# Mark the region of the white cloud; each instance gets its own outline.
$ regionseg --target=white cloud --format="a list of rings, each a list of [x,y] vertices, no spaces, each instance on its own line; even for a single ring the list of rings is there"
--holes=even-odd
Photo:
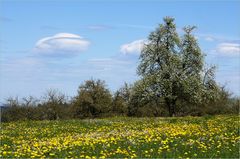
[[[205,37],[205,40],[210,42],[215,41],[215,38],[211,37],[212,36],[209,36]]]
[[[122,45],[120,48],[120,52],[124,54],[139,54],[141,51],[144,45],[145,42],[146,44],[146,40],[144,39],[139,39],[141,40],[136,40],[130,43]]]
[[[222,43],[218,45],[216,51],[224,55],[230,56],[239,55],[240,55],[240,44],[236,43]]]
[[[238,43],[240,41],[239,37],[232,37],[219,35],[213,34],[208,34],[198,33],[196,34],[199,38],[200,39],[210,42],[214,42],[229,43]]]
[[[43,38],[38,41],[35,46],[34,51],[36,53],[40,55],[49,56],[57,56],[55,57],[64,56],[72,56],[82,52],[88,49],[90,42],[80,36],[75,34],[65,33],[59,33],[53,36]]]
[[[223,37],[221,37],[209,34],[204,34],[198,33],[195,35],[199,38],[196,39],[200,40],[200,39],[210,42],[218,41],[222,41],[223,39]]]
[[[133,24],[117,24],[118,27],[123,27],[135,29],[149,29],[147,30],[152,29],[150,30],[154,29],[154,26],[139,25]]]
[[[88,29],[93,30],[99,31],[102,30],[110,29],[111,27],[110,26],[102,25],[91,25],[87,27]]]

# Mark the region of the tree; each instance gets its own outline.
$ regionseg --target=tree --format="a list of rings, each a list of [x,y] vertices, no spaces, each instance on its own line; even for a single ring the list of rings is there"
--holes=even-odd
[[[177,48],[180,44],[180,40],[176,31],[176,27],[174,23],[174,18],[165,17],[164,20],[164,24],[161,24],[155,31],[150,34],[148,39],[149,43],[145,45],[141,53],[140,58],[140,64],[138,68],[138,74],[143,77],[143,80],[147,81],[147,86],[146,84],[145,92],[151,96],[163,97],[169,110],[169,115],[172,116],[175,114],[176,93],[177,80],[178,70],[180,66],[180,57],[178,56],[178,52]]]
[[[128,115],[131,116],[166,116],[166,111],[164,107],[163,106],[162,108],[163,104],[162,98],[159,97],[154,95],[154,93],[149,89],[155,89],[149,84],[153,81],[147,80],[145,80],[144,78],[135,82],[131,90],[130,100],[128,106]]]
[[[126,82],[123,87],[122,86],[119,90],[118,89],[114,95],[113,100],[113,113],[123,115],[127,115],[128,113],[128,108],[130,99],[131,89],[131,88]]]
[[[82,118],[89,117],[97,117],[104,114],[108,113],[111,109],[112,99],[112,95],[111,95],[109,90],[105,87],[105,82],[100,80],[87,80],[86,82],[79,87],[78,94],[75,98],[73,102],[73,109],[74,117]]]
[[[2,113],[1,111],[1,121],[13,121],[22,120],[24,117],[24,113],[21,108],[20,106],[20,102],[18,97],[10,97],[6,99],[6,107],[3,111]]]
[[[67,102],[66,96],[59,91],[55,89],[48,89],[44,97],[42,98],[44,98],[43,102],[40,107],[42,107],[42,109],[41,109],[43,114],[42,115],[43,119],[54,120],[58,119],[65,118],[66,114],[65,114],[67,110],[67,106],[66,102]]]
[[[26,97],[22,98],[23,101],[21,105],[22,105],[22,109],[24,109],[25,114],[25,118],[29,120],[32,120],[39,119],[39,112],[37,110],[37,105],[39,101],[32,96],[28,96],[30,97]]]
[[[176,113],[177,103],[185,102],[190,103],[198,104],[203,101],[202,99],[211,91],[212,94],[216,94],[215,91],[218,87],[214,79],[214,68],[210,68],[207,72],[204,73],[204,63],[203,54],[195,38],[192,34],[194,27],[189,26],[184,28],[185,33],[181,40],[176,31],[176,26],[174,23],[174,19],[170,17],[166,17],[164,20],[164,24],[162,24],[153,32],[149,35],[147,44],[145,44],[140,56],[140,63],[138,67],[138,73],[142,78],[144,85],[143,92],[147,98],[157,97],[164,100],[169,112],[169,116],[174,116]]]

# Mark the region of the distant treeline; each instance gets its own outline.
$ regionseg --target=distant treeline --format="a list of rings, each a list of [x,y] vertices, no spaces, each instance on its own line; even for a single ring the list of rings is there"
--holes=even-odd
[[[32,120],[50,120],[80,118],[89,118],[119,116],[181,116],[192,115],[196,116],[231,113],[239,113],[239,98],[231,98],[230,93],[221,86],[219,86],[215,80],[215,66],[206,67],[204,61],[204,55],[201,50],[195,37],[192,33],[195,28],[194,26],[183,27],[184,35],[179,36],[174,22],[174,18],[168,17],[164,17],[164,23],[158,26],[155,31],[151,32],[147,41],[141,51],[137,72],[140,77],[140,79],[131,85],[126,84],[112,95],[102,80],[88,80],[79,87],[77,96],[69,99],[63,94],[55,90],[49,90],[45,96],[40,100],[32,97],[24,98],[21,101],[17,98],[9,98],[1,111],[1,121]]]
[[[55,90],[48,90],[42,99],[37,99],[31,96],[20,100],[16,97],[7,99],[5,106],[1,108],[1,121],[5,122],[23,120],[47,120],[70,119],[99,118],[117,116],[131,116],[140,117],[145,116],[150,117],[165,116],[169,116],[168,108],[163,99],[159,98],[155,100],[148,100],[139,101],[138,97],[134,94],[133,87],[126,84],[112,95],[105,85],[104,81],[98,80],[88,80],[79,87],[78,95],[70,99],[59,91]],[[222,88],[221,96],[218,100],[209,102],[199,105],[182,104],[178,103],[176,107],[176,112],[175,116],[182,116],[191,115],[196,116],[222,114],[237,114],[239,111],[240,98],[230,98],[230,94]]]

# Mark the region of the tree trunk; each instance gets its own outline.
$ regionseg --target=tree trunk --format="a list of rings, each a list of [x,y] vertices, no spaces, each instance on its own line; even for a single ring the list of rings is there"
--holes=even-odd
[[[164,100],[166,100],[167,108],[168,106],[169,115],[170,117],[174,117],[175,116],[175,112],[176,100],[167,98]]]

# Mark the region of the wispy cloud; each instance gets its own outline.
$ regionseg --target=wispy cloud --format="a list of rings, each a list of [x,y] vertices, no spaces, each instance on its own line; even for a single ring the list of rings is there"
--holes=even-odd
[[[196,33],[196,36],[200,38],[198,39],[202,39],[209,42],[218,42],[225,43],[223,42],[230,43],[237,43],[235,42],[239,43],[240,41],[240,39],[236,37],[221,36],[221,35],[210,34]]]
[[[218,45],[216,49],[216,52],[223,54],[221,55],[230,56],[239,56],[240,54],[240,44],[238,43],[222,43],[218,44]]]
[[[208,36],[203,39],[210,42],[215,41],[215,38],[210,36]]]
[[[118,24],[117,26],[122,28],[126,27],[125,28],[140,29],[153,29],[156,27],[154,26],[141,25],[135,24]]]
[[[195,35],[199,38],[197,39],[202,39],[209,42],[220,41],[226,40],[222,37],[220,37],[215,35],[205,34],[198,33]]]
[[[221,70],[217,71],[216,78],[218,82],[222,85],[225,85],[228,90],[232,93],[234,93],[234,95],[240,96],[240,92],[239,87],[240,89],[240,82],[239,84],[240,78],[239,67],[234,69],[229,69],[225,70],[224,68]]]
[[[71,57],[80,53],[87,50],[90,44],[91,43],[87,40],[78,35],[74,34],[66,33],[59,33],[53,36],[43,38],[39,40],[36,44],[34,49],[33,50],[36,54],[49,57]]]
[[[86,27],[88,28],[87,29],[98,31],[101,31],[113,28],[114,27],[112,27],[108,25],[90,25]]]
[[[133,24],[98,24],[94,25],[90,25],[79,27],[83,29],[88,29],[92,30],[101,31],[111,29],[133,29],[148,30],[152,30],[156,27],[154,26],[143,25]]]
[[[40,27],[40,29],[45,30],[59,30],[60,28],[53,26],[48,25],[44,25]]]
[[[139,29],[150,30],[154,29],[154,26],[140,25],[136,24],[138,25],[132,24],[98,24],[96,25],[92,25],[84,26],[81,28],[86,28],[92,30],[101,31],[111,29],[125,29],[123,28],[128,29]]]
[[[144,39],[139,39],[141,40],[136,40],[132,42],[125,44],[120,47],[120,52],[124,54],[139,54],[141,51],[143,47],[146,42],[146,40]]]

